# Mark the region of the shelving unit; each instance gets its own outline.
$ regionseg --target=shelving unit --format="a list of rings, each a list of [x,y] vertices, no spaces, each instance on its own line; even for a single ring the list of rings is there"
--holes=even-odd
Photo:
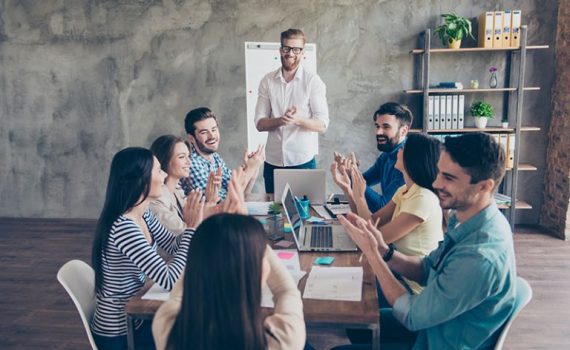
[[[423,34],[424,48],[412,49],[409,54],[422,56],[421,65],[421,88],[404,90],[405,94],[423,94],[423,108],[422,129],[412,129],[411,132],[419,132],[435,134],[481,132],[496,133],[506,133],[515,134],[514,166],[508,170],[504,181],[508,181],[511,186],[505,186],[506,192],[515,203],[514,206],[501,204],[498,208],[506,210],[512,228],[514,229],[516,209],[533,209],[530,204],[517,199],[517,184],[520,171],[537,171],[536,167],[532,164],[520,163],[520,138],[521,132],[539,131],[540,127],[532,126],[522,126],[522,112],[524,92],[538,91],[541,87],[524,86],[526,57],[527,51],[531,50],[548,49],[549,45],[539,45],[527,46],[527,26],[521,26],[521,39],[519,48],[462,48],[458,49],[436,48],[431,48],[431,32],[428,28]],[[511,67],[508,77],[514,74],[518,77],[516,84],[501,88],[453,89],[444,89],[430,88],[430,60],[432,54],[477,53],[494,51],[507,53],[512,61],[514,55],[518,55],[518,64],[516,68]],[[461,129],[445,129],[427,130],[429,94],[470,94],[472,93],[509,94],[508,99],[513,98],[516,103],[515,111],[509,111],[509,102],[504,107],[511,123],[508,128],[489,127],[484,129],[469,127]]]

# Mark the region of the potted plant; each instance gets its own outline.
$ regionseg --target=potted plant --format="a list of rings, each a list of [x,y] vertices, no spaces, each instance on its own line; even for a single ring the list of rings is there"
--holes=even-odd
[[[476,127],[481,129],[485,128],[488,120],[489,119],[493,118],[494,111],[492,105],[487,102],[483,101],[477,101],[472,104],[470,108],[470,113],[474,118]]]
[[[474,39],[472,32],[472,28],[471,21],[468,19],[457,15],[453,13],[441,14],[445,22],[434,30],[434,35],[437,34],[442,41],[443,45],[453,49],[459,49],[461,45],[461,41],[464,37],[469,36]]]

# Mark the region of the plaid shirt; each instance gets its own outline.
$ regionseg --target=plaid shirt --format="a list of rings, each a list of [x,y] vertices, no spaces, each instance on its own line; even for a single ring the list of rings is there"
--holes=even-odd
[[[180,180],[180,184],[186,196],[193,189],[200,189],[205,192],[208,179],[209,173],[215,171],[221,167],[222,169],[222,182],[219,194],[220,199],[224,200],[227,195],[228,186],[232,175],[231,171],[227,166],[218,153],[214,153],[212,161],[206,159],[197,153],[195,149],[192,149],[191,156],[190,178],[185,178]]]

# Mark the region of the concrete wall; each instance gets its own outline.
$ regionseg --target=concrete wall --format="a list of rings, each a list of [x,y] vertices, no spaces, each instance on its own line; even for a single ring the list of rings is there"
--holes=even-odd
[[[149,146],[153,139],[164,133],[183,134],[182,120],[188,109],[203,105],[210,106],[220,117],[222,139],[221,154],[231,166],[236,166],[246,143],[244,41],[277,41],[280,31],[290,27],[304,28],[311,42],[318,43],[318,71],[328,88],[331,126],[321,141],[320,166],[329,167],[333,149],[343,152],[355,150],[366,167],[377,157],[371,115],[381,103],[392,100],[411,104],[414,111],[419,112],[420,98],[404,96],[401,91],[414,85],[414,58],[407,53],[418,44],[418,33],[439,23],[439,14],[450,11],[472,18],[489,9],[523,9],[523,22],[529,25],[529,44],[553,44],[556,22],[557,1],[429,1],[407,0],[362,1],[217,1],[149,0],[85,1],[66,0],[18,1],[0,0],[0,216],[20,217],[97,217],[103,201],[110,160],[117,150],[130,145]],[[554,57],[552,49],[529,54],[527,83],[543,87],[541,91],[527,94],[525,105],[527,124],[540,125],[544,131],[524,134],[522,159],[539,165],[539,171],[521,176],[522,197],[540,207],[547,127],[550,119],[550,92],[554,71]],[[501,53],[474,55],[444,55],[433,58],[433,81],[439,81],[479,79],[483,86],[488,80],[488,68],[492,63],[504,73],[505,55]],[[525,212],[524,222],[537,222],[538,212]],[[500,108],[501,96],[482,95],[473,98],[488,98]],[[329,178],[329,191],[334,186]]]

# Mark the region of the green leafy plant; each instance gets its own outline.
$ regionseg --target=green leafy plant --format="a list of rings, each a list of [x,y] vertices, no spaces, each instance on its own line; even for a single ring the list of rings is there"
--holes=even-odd
[[[471,22],[469,19],[459,16],[454,13],[441,14],[444,20],[444,24],[437,27],[434,31],[434,35],[438,34],[444,45],[448,45],[451,41],[455,41],[462,40],[464,37],[469,36],[473,39]]]
[[[281,212],[281,206],[279,203],[275,202],[274,202],[269,206],[269,210],[268,214],[271,215],[279,215]]]
[[[487,102],[483,101],[477,101],[472,104],[470,108],[471,115],[474,117],[482,117],[490,119],[493,118],[494,114],[494,110],[492,106],[492,105]]]

